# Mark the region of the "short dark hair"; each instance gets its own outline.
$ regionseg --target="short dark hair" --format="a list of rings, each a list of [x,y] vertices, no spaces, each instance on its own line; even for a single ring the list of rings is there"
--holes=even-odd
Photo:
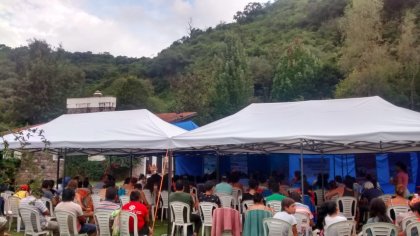
[[[184,182],[181,180],[177,180],[175,184],[175,190],[178,191],[182,191],[184,187]]]
[[[71,188],[67,188],[63,190],[62,197],[62,201],[65,202],[69,202],[74,200],[75,195],[75,191]]]
[[[137,182],[134,186],[134,189],[142,190],[143,189],[142,184],[138,183]]]
[[[105,196],[106,200],[112,201],[115,200],[115,199],[117,195],[117,189],[114,187],[109,187],[106,189],[106,193]]]
[[[207,181],[204,185],[204,189],[205,191],[209,191],[213,189],[214,185],[211,181]]]
[[[336,201],[327,201],[321,206],[322,207],[326,214],[331,215],[335,213],[336,213],[337,209],[337,205]]]
[[[253,199],[254,203],[258,203],[262,202],[263,198],[264,199],[262,195],[263,194],[257,193],[253,196]]]
[[[249,188],[252,189],[256,189],[258,186],[258,182],[256,180],[252,179],[250,180],[249,181]]]
[[[274,181],[270,181],[269,183],[269,187],[272,191],[274,193],[279,193],[280,191],[280,187],[278,182]]]
[[[291,198],[296,202],[302,202],[302,199],[300,193],[296,192],[297,191],[292,191],[289,196]]]
[[[281,205],[282,212],[283,210],[284,212],[286,207],[290,207],[291,205],[295,204],[295,201],[292,199],[287,197],[283,199]]]
[[[130,195],[130,201],[139,201],[140,199],[140,192],[135,190],[131,192]]]
[[[42,184],[42,188],[44,188],[48,189],[50,185],[50,181],[48,180],[43,180]]]

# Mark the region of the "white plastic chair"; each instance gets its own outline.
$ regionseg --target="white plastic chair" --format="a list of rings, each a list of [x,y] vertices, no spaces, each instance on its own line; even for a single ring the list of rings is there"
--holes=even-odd
[[[409,224],[410,224],[414,222],[417,222],[417,217],[415,216],[410,216],[412,217],[407,217],[402,220],[401,224],[401,228],[404,232],[406,228]]]
[[[129,202],[130,200],[129,196],[123,195],[121,196],[119,196],[122,207],[123,206]]]
[[[341,197],[336,200],[336,201],[341,213],[349,220],[355,220],[357,207],[357,199],[354,197],[349,197],[345,196],[347,197]],[[341,204],[342,208],[341,210],[340,206]]]
[[[234,202],[233,201],[234,207],[235,209],[239,209],[240,205],[239,197],[242,196],[242,192],[241,189],[235,188],[233,188],[232,194]]]
[[[363,236],[373,235],[376,236],[387,236],[398,235],[398,228],[394,225],[390,223],[387,223],[379,222],[377,223],[373,223],[364,225],[362,229]],[[392,233],[393,231],[393,235]]]
[[[2,214],[6,215],[8,214],[9,208],[8,198],[13,195],[13,192],[7,191],[6,191],[2,193],[1,194],[0,196],[3,197],[4,201],[4,213]]]
[[[382,199],[386,204],[389,200],[390,199],[391,199],[393,195],[389,194],[384,194],[376,198]]]
[[[168,218],[168,202],[169,200],[168,191],[162,191],[161,194],[162,205],[161,206],[161,223],[163,220],[163,212],[165,211],[166,218]]]
[[[61,210],[59,210],[55,212],[56,217],[59,228],[60,236],[67,236],[88,235],[86,234],[79,234],[77,228],[77,217],[74,213],[67,211]]]
[[[120,236],[130,236],[129,225],[130,218],[134,219],[133,220],[133,225],[136,226],[138,225],[138,221],[137,216],[133,213],[126,211],[121,211],[120,214]],[[133,234],[134,236],[138,236],[138,231],[136,230],[132,230],[134,231]]]
[[[13,217],[17,219],[17,232],[20,232],[21,222],[21,218],[19,214],[19,208],[20,198],[19,198],[15,196],[10,196],[8,199],[8,210],[7,214],[6,214],[9,219],[9,231],[11,230],[11,226],[13,221]]]
[[[293,235],[292,230],[292,226],[287,222],[279,219],[271,218],[267,218],[263,219],[263,228],[264,236],[273,236],[284,235],[285,232],[288,232],[288,236],[292,236]]]
[[[234,204],[234,200],[233,196],[229,195],[225,195],[223,196],[219,196],[219,198],[221,202],[222,207],[231,208],[233,208]]]
[[[341,221],[343,222],[339,222],[332,224],[325,229],[325,235],[330,236],[353,236],[356,232],[355,233],[355,228],[356,224],[355,221]]]
[[[273,209],[273,213],[276,214],[276,213],[281,211],[281,201],[276,200],[272,200],[267,202],[267,206]]]
[[[318,189],[314,191],[316,202],[316,206],[319,207],[324,203],[325,199],[324,195],[325,191],[325,190],[322,189]]]
[[[245,213],[249,208],[250,207],[254,205],[254,204],[253,200],[246,200],[242,202],[242,213]]]
[[[92,191],[92,195],[95,194],[99,194],[99,193],[101,189],[95,188],[93,188]]]
[[[40,220],[40,216],[38,211],[34,209],[21,207],[23,208],[19,208],[19,212],[24,224],[25,228],[24,235],[35,235],[33,236],[42,235],[48,235],[51,233],[48,231],[43,231],[41,227]]]
[[[303,235],[307,236],[312,235],[311,232],[310,219],[308,215],[300,212],[296,212],[294,215],[295,218],[297,222],[297,230],[300,235]]]
[[[401,213],[406,213],[411,210],[410,209],[408,206],[391,206],[387,208],[387,216],[394,221],[395,221],[397,216]],[[392,212],[394,212],[394,217],[392,217]]]
[[[104,236],[111,236],[110,225],[110,219],[113,211],[111,210],[95,210],[94,213],[94,219],[97,226],[97,235]]]
[[[406,236],[415,236],[420,235],[420,222],[412,222],[414,223],[410,223],[407,227],[405,232],[406,234]],[[413,232],[414,230],[414,234]]]
[[[54,209],[52,202],[50,199],[44,197],[40,197],[42,198],[40,199],[48,209],[50,213],[51,218],[50,216],[50,218],[53,219],[55,218]]]
[[[222,196],[232,196],[230,195],[225,193],[219,192],[215,192],[214,194],[220,198]]]
[[[171,236],[174,235],[176,226],[177,227],[182,227],[183,229],[183,236],[187,236],[187,232],[188,226],[192,226],[194,231],[194,224],[190,221],[191,210],[189,205],[185,203],[181,202],[176,202],[176,201],[170,203],[171,210],[172,216],[173,221],[172,224]],[[186,209],[186,218],[184,222],[184,219],[184,209]]]
[[[101,197],[97,194],[92,194],[91,196],[93,204],[94,210],[96,210],[101,200]]]
[[[202,236],[206,235],[205,234],[205,227],[209,227],[211,228],[213,224],[212,218],[214,209],[218,208],[217,204],[209,202],[201,202],[199,205],[199,210],[201,218],[202,224]]]

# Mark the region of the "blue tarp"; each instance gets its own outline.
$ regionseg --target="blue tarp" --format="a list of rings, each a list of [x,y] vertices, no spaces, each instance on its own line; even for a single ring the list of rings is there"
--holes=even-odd
[[[174,125],[183,129],[184,129],[188,131],[198,128],[199,126],[192,121],[190,120],[186,121],[183,121],[172,123]]]
[[[203,158],[198,158],[194,156],[189,156],[174,154],[175,160],[175,173],[178,175],[189,175],[198,176],[202,175],[203,171]],[[190,120],[186,120],[188,121],[183,121],[172,123],[175,125],[179,127],[189,131],[198,128],[199,126],[192,121]]]

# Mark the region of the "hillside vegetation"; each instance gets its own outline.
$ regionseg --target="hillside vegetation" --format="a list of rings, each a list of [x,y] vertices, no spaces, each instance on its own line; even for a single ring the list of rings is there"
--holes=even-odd
[[[198,123],[203,124],[231,114],[253,102],[269,102],[368,96],[379,95],[395,104],[420,111],[420,66],[419,27],[420,5],[419,0],[279,0],[268,4],[251,3],[233,16],[236,22],[228,24],[222,23],[213,28],[203,29],[190,28],[189,33],[153,58],[141,58],[115,57],[107,53],[95,54],[88,52],[68,52],[61,48],[53,48],[43,39],[31,39],[26,47],[13,48],[0,44],[0,121],[1,129],[45,122],[65,113],[66,98],[89,96],[96,90],[101,90],[104,94],[117,96],[118,110],[146,108],[154,112],[198,111]]]

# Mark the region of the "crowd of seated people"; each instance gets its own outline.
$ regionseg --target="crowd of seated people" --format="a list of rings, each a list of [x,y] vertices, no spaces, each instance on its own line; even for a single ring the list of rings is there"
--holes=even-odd
[[[136,230],[142,235],[152,235],[151,221],[162,211],[157,210],[160,206],[159,192],[170,187],[169,203],[178,202],[186,203],[190,208],[190,219],[195,226],[193,231],[189,228],[189,235],[198,235],[201,228],[200,203],[205,202],[215,203],[218,208],[223,208],[221,197],[227,195],[234,196],[234,191],[238,191],[242,194],[239,199],[254,202],[246,209],[242,208],[241,202],[235,207],[232,203],[232,208],[243,213],[243,217],[247,217],[247,212],[254,211],[265,211],[268,216],[290,223],[293,235],[301,232],[294,214],[301,213],[309,219],[309,226],[314,230],[323,231],[334,223],[349,220],[342,214],[336,199],[342,197],[354,197],[356,201],[356,214],[354,218],[359,227],[365,224],[382,222],[397,224],[400,230],[397,235],[405,235],[401,226],[404,219],[420,215],[420,200],[415,197],[411,199],[407,198],[407,187],[401,184],[397,185],[393,196],[385,202],[380,198],[383,194],[378,183],[374,177],[370,175],[356,184],[356,179],[349,176],[336,176],[333,181],[328,182],[329,176],[325,174],[319,174],[313,184],[309,184],[306,177],[302,177],[300,172],[296,172],[292,181],[288,185],[285,177],[280,174],[274,173],[269,177],[259,174],[248,176],[235,172],[225,175],[217,182],[215,176],[209,175],[204,177],[176,176],[169,183],[168,176],[155,172],[148,179],[143,174],[137,178],[127,178],[120,187],[116,186],[116,179],[109,175],[104,175],[95,186],[91,186],[88,178],[74,177],[60,180],[61,189],[54,189],[55,182],[50,180],[44,180],[40,189],[31,189],[29,184],[22,185],[15,188],[15,196],[20,198],[23,207],[34,206],[44,218],[41,217],[41,226],[46,229],[52,230],[54,234],[58,234],[58,225],[44,221],[51,212],[37,200],[43,197],[51,201],[56,210],[65,209],[73,211],[79,220],[78,229],[80,233],[96,234],[96,228],[93,215],[95,210],[126,211],[134,212],[139,218],[137,228],[130,222],[130,231]],[[387,208],[396,206],[405,206],[412,211],[387,216]],[[321,189],[325,191],[325,204],[315,206],[316,201],[314,192]],[[281,211],[268,206],[271,201],[281,201]],[[92,198],[92,194],[97,194],[101,200],[95,209]],[[118,198],[123,195],[129,196],[129,202],[123,206]],[[152,200],[146,198],[145,190],[150,192]],[[251,221],[252,224],[262,224],[258,221]],[[28,201],[36,204],[31,206]],[[302,182],[305,187],[302,192]],[[152,206],[156,207],[153,213]]]

